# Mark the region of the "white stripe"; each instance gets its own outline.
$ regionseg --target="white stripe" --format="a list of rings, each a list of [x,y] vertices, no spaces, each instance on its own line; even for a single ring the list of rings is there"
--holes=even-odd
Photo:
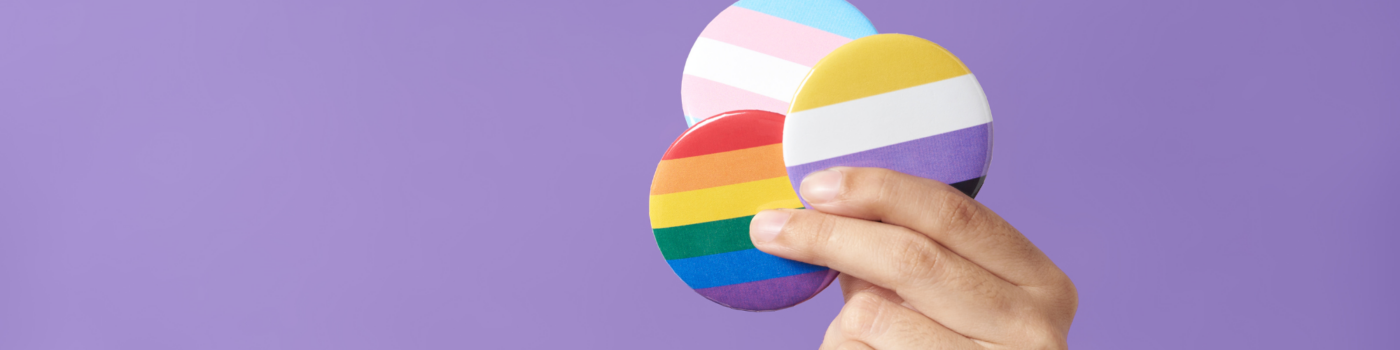
[[[991,122],[992,118],[984,93],[974,77],[969,74],[931,83],[794,113],[786,119],[783,138],[784,159],[787,166],[794,166],[873,149],[975,126]]]
[[[688,57],[683,72],[687,74],[721,83],[786,102],[790,102],[801,83],[809,71],[810,67],[716,40],[701,37],[697,39]]]

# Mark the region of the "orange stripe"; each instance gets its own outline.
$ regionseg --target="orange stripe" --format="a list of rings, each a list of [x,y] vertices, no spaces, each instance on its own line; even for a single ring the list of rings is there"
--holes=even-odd
[[[688,191],[786,176],[786,169],[783,162],[781,143],[684,158],[660,161],[651,191],[651,195],[656,195]]]

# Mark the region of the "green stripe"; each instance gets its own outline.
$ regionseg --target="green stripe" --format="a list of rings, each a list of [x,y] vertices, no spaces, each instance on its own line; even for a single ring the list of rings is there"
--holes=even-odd
[[[742,217],[653,230],[659,247],[666,260],[681,259],[737,251],[754,248],[749,236],[749,225],[753,216]]]
[[[755,248],[749,236],[749,227],[752,216],[741,217],[666,228],[653,229],[658,245],[666,260],[682,259],[743,250]]]

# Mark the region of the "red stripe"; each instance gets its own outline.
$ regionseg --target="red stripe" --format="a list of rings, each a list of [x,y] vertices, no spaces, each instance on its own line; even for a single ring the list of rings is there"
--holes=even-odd
[[[670,147],[664,156],[663,160],[677,159],[762,146],[781,143],[784,115],[772,112],[755,110],[730,111],[708,118],[693,126],[679,137]]]

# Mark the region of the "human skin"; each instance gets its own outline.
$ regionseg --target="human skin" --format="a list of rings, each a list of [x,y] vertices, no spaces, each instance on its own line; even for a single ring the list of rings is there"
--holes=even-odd
[[[827,329],[821,349],[868,349],[891,350],[914,349],[1066,349],[1068,332],[1077,307],[1077,292],[1071,280],[1040,250],[1004,219],[978,202],[946,184],[885,169],[837,167],[807,175],[799,189],[811,210],[783,209],[760,212],[751,222],[751,239],[759,250],[784,258],[826,266],[841,272],[839,280],[846,304]]]

